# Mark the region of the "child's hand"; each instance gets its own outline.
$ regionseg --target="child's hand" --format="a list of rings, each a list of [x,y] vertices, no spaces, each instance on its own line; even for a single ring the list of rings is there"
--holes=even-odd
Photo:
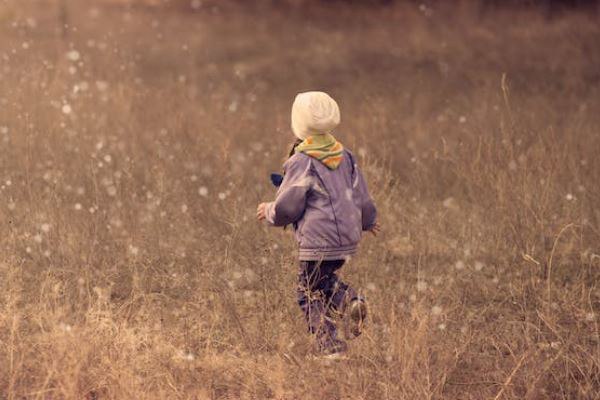
[[[380,231],[381,227],[379,223],[377,222],[369,229],[369,233],[370,232],[376,237]]]
[[[266,217],[266,204],[268,203],[260,203],[257,208],[256,216],[259,221],[261,221],[265,219]]]

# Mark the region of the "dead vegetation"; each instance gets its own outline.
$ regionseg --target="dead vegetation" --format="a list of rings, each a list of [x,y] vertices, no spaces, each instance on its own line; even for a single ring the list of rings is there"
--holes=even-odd
[[[2,2],[0,9],[0,255],[0,399],[597,399],[600,395],[599,287],[600,267],[600,165],[597,154],[600,147],[600,30],[597,17],[573,12],[550,20],[532,12],[499,11],[484,16],[467,4],[445,9],[403,5],[369,10],[341,6],[235,10],[206,2],[194,14],[158,7],[125,8],[117,4],[70,2],[66,35],[51,2]],[[345,268],[344,276],[367,294],[373,314],[365,337],[352,344],[349,362],[325,365],[306,357],[312,347],[294,297],[296,267],[291,234],[254,223],[255,204],[273,196],[267,173],[278,170],[289,143],[289,108],[295,92],[316,88],[330,91],[340,102],[343,123],[337,136],[359,156],[380,209],[384,232],[379,239],[365,238],[360,255]]]

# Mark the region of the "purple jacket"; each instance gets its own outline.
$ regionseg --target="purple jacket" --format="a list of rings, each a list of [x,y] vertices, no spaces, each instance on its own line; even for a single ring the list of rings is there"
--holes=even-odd
[[[266,220],[275,226],[282,226],[293,224],[299,247],[299,259],[303,261],[344,259],[355,252],[363,231],[371,229],[376,221],[376,208],[368,192],[367,185],[350,151],[344,150],[343,159],[337,169],[331,170],[317,160],[303,153],[297,153],[284,163],[284,179],[277,193],[275,201],[266,205]]]

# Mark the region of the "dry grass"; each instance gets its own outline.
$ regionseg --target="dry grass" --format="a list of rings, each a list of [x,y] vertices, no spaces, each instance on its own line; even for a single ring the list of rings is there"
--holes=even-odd
[[[0,399],[598,399],[600,395],[600,206],[600,47],[599,19],[572,13],[549,21],[532,12],[481,13],[471,6],[426,11],[406,5],[371,11],[365,9],[249,8],[241,11],[224,1],[215,9],[208,1],[193,15],[177,9],[72,1],[66,17],[73,29],[63,39],[54,3],[0,1],[0,252]],[[296,265],[290,233],[261,226],[252,220],[256,203],[274,196],[266,175],[278,169],[290,139],[287,114],[296,91],[323,88],[340,100],[343,116],[339,137],[359,155],[379,207],[384,231],[380,239],[365,238],[360,255],[345,268],[344,276],[368,295],[373,315],[366,335],[352,345],[349,362],[325,365],[306,357],[312,347],[294,297]]]

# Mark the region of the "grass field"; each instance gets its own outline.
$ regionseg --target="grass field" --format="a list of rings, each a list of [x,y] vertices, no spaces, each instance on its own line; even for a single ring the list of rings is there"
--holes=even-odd
[[[573,11],[547,19],[533,10],[484,10],[464,2],[451,6],[348,7],[339,2],[322,8],[294,1],[278,7],[239,5],[224,0],[193,2],[194,10],[181,6],[139,5],[127,8],[124,1],[70,1],[63,10],[57,2],[0,0],[0,399],[392,399],[600,399],[600,18]],[[309,358],[313,347],[295,298],[297,265],[292,233],[254,222],[255,205],[274,196],[267,174],[279,170],[292,138],[288,112],[297,91],[324,89],[338,100],[343,114],[337,137],[357,154],[378,206],[383,230],[379,237],[365,236],[360,253],[344,268],[343,276],[363,292],[370,302],[371,316],[365,335],[352,343],[348,361],[328,364]]]

